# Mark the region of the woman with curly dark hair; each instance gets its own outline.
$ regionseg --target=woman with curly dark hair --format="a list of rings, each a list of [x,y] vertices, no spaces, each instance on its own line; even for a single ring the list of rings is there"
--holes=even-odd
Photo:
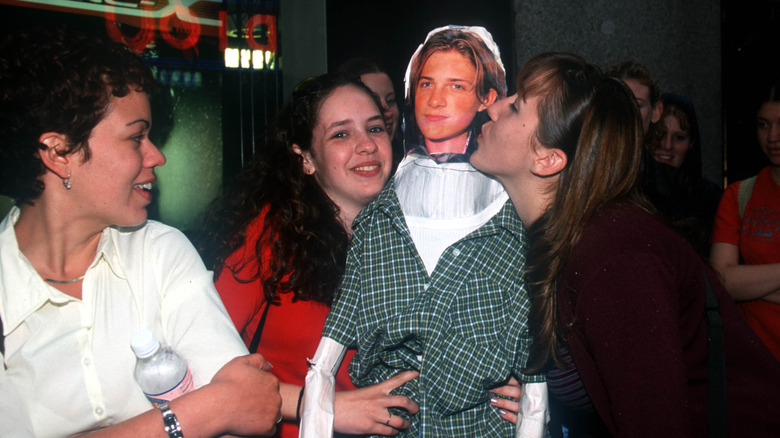
[[[283,416],[286,421],[280,424],[279,437],[298,437],[299,401],[307,369],[307,359],[315,350],[337,286],[343,272],[353,219],[362,208],[378,195],[389,177],[391,168],[391,147],[381,109],[371,90],[355,80],[337,75],[326,75],[302,81],[278,116],[269,141],[238,178],[238,183],[214,202],[206,218],[199,245],[207,265],[215,270],[217,288],[237,328],[251,351],[260,351],[274,366],[273,371],[282,382]],[[341,393],[336,408],[335,427],[339,432],[390,434],[393,427],[404,428],[409,424],[401,419],[389,426],[385,424],[387,407],[394,406],[416,411],[416,407],[407,397],[389,396],[391,389],[415,377],[416,373],[407,372],[374,387]],[[336,388],[342,390],[354,388],[344,367],[336,379]]]
[[[271,367],[258,355],[249,355],[235,330],[195,249],[180,231],[146,218],[156,169],[166,160],[148,136],[152,121],[147,93],[155,88],[151,70],[127,48],[105,38],[64,30],[38,29],[30,33],[10,35],[0,40],[0,192],[17,201],[0,225],[0,436],[71,436],[89,432],[98,436],[162,437],[272,434],[281,413],[277,379],[266,371]],[[129,345],[132,335],[141,330],[151,330],[161,342],[173,348],[187,361],[194,389],[172,400],[169,393],[156,395],[159,410],[154,408],[133,376],[136,359]]]

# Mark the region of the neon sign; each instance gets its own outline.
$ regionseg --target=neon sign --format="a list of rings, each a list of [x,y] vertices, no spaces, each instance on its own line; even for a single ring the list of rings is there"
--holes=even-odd
[[[247,20],[240,36],[246,39],[249,49],[228,48],[227,14],[224,10],[219,12],[220,32],[220,50],[225,51],[225,66],[229,68],[275,69],[276,65],[275,61],[277,49],[277,23],[276,16],[260,14],[253,15]],[[266,34],[266,43],[259,42],[256,38],[257,33]]]
[[[124,43],[137,52],[141,52],[153,42],[156,29],[160,32],[162,39],[172,47],[179,50],[184,50],[195,47],[200,37],[202,29],[201,21],[188,7],[178,4],[165,9],[154,11],[140,10],[139,32],[131,37],[125,36],[119,28],[116,11],[113,6],[108,6],[105,11],[106,28],[108,35],[115,40]]]
[[[141,52],[153,43],[157,33],[167,45],[181,51],[192,49],[197,51],[197,45],[202,36],[218,37],[220,51],[224,52],[224,66],[230,68],[276,69],[277,39],[277,20],[275,15],[257,14],[248,17],[245,23],[236,23],[237,29],[229,29],[227,13],[221,0],[0,0],[0,2],[13,5],[104,17],[107,34],[113,39],[127,45],[137,52]],[[248,48],[230,47],[229,42],[235,38],[244,39]],[[139,29],[133,36],[124,33],[119,23],[128,25]]]

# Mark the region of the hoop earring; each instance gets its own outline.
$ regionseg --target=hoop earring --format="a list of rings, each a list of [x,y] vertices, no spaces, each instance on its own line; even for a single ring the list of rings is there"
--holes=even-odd
[[[71,177],[70,172],[67,177],[62,179],[63,186],[67,189],[65,190],[70,190],[72,186],[71,181]]]

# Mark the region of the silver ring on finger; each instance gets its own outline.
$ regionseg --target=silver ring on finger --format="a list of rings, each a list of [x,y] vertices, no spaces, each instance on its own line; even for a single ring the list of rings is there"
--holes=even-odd
[[[392,412],[391,414],[388,410],[389,416],[385,424],[385,425],[389,427],[389,423],[390,423],[392,416]]]

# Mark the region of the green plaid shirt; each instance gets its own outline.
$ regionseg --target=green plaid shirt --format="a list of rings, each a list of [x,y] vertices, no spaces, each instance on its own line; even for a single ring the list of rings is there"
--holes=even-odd
[[[394,392],[411,397],[420,405],[420,413],[411,418],[412,426],[398,436],[447,437],[481,437],[514,436],[514,425],[500,418],[497,408],[490,406],[488,389],[503,384],[511,375],[526,381],[543,381],[543,376],[527,376],[520,371],[526,362],[531,339],[527,324],[529,301],[523,280],[526,246],[523,226],[509,200],[489,222],[444,250],[431,276],[427,272],[412,240],[391,180],[379,196],[358,215],[353,224],[354,233],[340,290],[325,325],[323,335],[345,345],[358,347],[350,366],[350,374],[354,383],[361,387],[381,382],[403,370],[419,370],[420,376]],[[406,415],[396,410],[395,415]]]

